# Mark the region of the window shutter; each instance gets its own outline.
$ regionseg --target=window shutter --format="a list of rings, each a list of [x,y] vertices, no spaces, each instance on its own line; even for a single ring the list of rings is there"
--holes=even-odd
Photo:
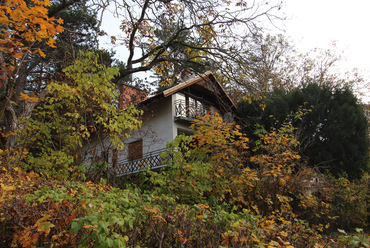
[[[143,152],[143,141],[142,139],[131,143],[130,142],[128,147],[129,149],[129,156],[128,158],[130,161],[142,158]]]

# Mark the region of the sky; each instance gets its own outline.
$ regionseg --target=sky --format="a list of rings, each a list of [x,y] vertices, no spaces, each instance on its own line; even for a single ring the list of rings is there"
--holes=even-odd
[[[370,36],[368,27],[370,23],[370,0],[284,0],[284,6],[281,10],[287,16],[287,20],[282,24],[277,26],[281,28],[271,33],[282,33],[292,41],[298,51],[302,53],[305,53],[314,48],[329,48],[332,41],[336,41],[338,53],[342,52],[345,59],[339,65],[340,69],[344,71],[350,71],[354,68],[360,69],[361,75],[370,80]],[[122,46],[117,48],[116,58],[125,61],[127,57],[126,47]],[[103,22],[103,29],[113,29],[111,24],[118,21],[108,15]],[[114,25],[116,29],[110,34],[115,35],[119,33],[118,25]],[[144,79],[147,74],[141,75]]]
[[[285,0],[285,7],[283,8],[289,19],[284,23],[285,35],[292,38],[299,51],[305,52],[316,47],[321,48],[328,48],[331,41],[336,41],[339,50],[343,50],[346,62],[341,65],[344,69],[350,70],[354,67],[365,71],[366,76],[370,76],[369,60],[370,56],[370,35],[369,31],[370,17],[370,0]]]

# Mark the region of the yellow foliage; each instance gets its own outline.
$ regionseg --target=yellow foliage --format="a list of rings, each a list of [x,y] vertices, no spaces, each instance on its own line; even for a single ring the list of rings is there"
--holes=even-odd
[[[39,100],[39,98],[31,96],[28,95],[21,92],[20,95],[21,95],[20,98],[21,100],[29,102],[38,102]]]

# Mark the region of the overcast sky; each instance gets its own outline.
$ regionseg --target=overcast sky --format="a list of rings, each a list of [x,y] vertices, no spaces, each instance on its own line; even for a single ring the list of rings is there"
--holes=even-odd
[[[291,37],[295,41],[298,48],[304,52],[316,47],[327,48],[331,41],[337,41],[338,48],[346,51],[344,55],[348,59],[344,66],[349,70],[356,68],[365,70],[369,70],[370,46],[370,36],[369,32],[370,16],[370,0],[285,0],[286,4],[284,10],[290,19],[285,22],[286,35]],[[366,73],[370,76],[370,72]]]
[[[344,56],[348,60],[342,63],[341,67],[346,71],[351,71],[354,67],[362,70],[364,76],[370,79],[370,68],[369,64],[370,54],[370,36],[369,32],[370,16],[370,0],[284,0],[285,4],[281,11],[285,13],[288,18],[283,25],[279,25],[283,30],[277,31],[282,33],[293,41],[296,47],[300,52],[304,53],[314,48],[328,48],[332,41],[337,41],[337,46],[340,51],[345,51]],[[115,35],[119,34],[119,25],[111,25],[118,22],[112,18],[112,16],[106,15],[103,24],[103,29],[107,30],[110,35]],[[116,57],[124,61],[128,58],[125,46],[116,47],[117,52]],[[110,41],[106,36],[108,43]]]

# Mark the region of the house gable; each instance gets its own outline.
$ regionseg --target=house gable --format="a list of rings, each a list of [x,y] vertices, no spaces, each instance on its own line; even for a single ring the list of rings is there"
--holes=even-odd
[[[163,97],[167,97],[177,92],[181,92],[185,89],[190,87],[208,95],[213,97],[220,105],[228,106],[229,110],[231,108],[235,109],[236,107],[235,103],[231,99],[221,84],[216,79],[211,71],[209,71],[197,77],[192,78],[185,82],[175,86],[162,92]]]

